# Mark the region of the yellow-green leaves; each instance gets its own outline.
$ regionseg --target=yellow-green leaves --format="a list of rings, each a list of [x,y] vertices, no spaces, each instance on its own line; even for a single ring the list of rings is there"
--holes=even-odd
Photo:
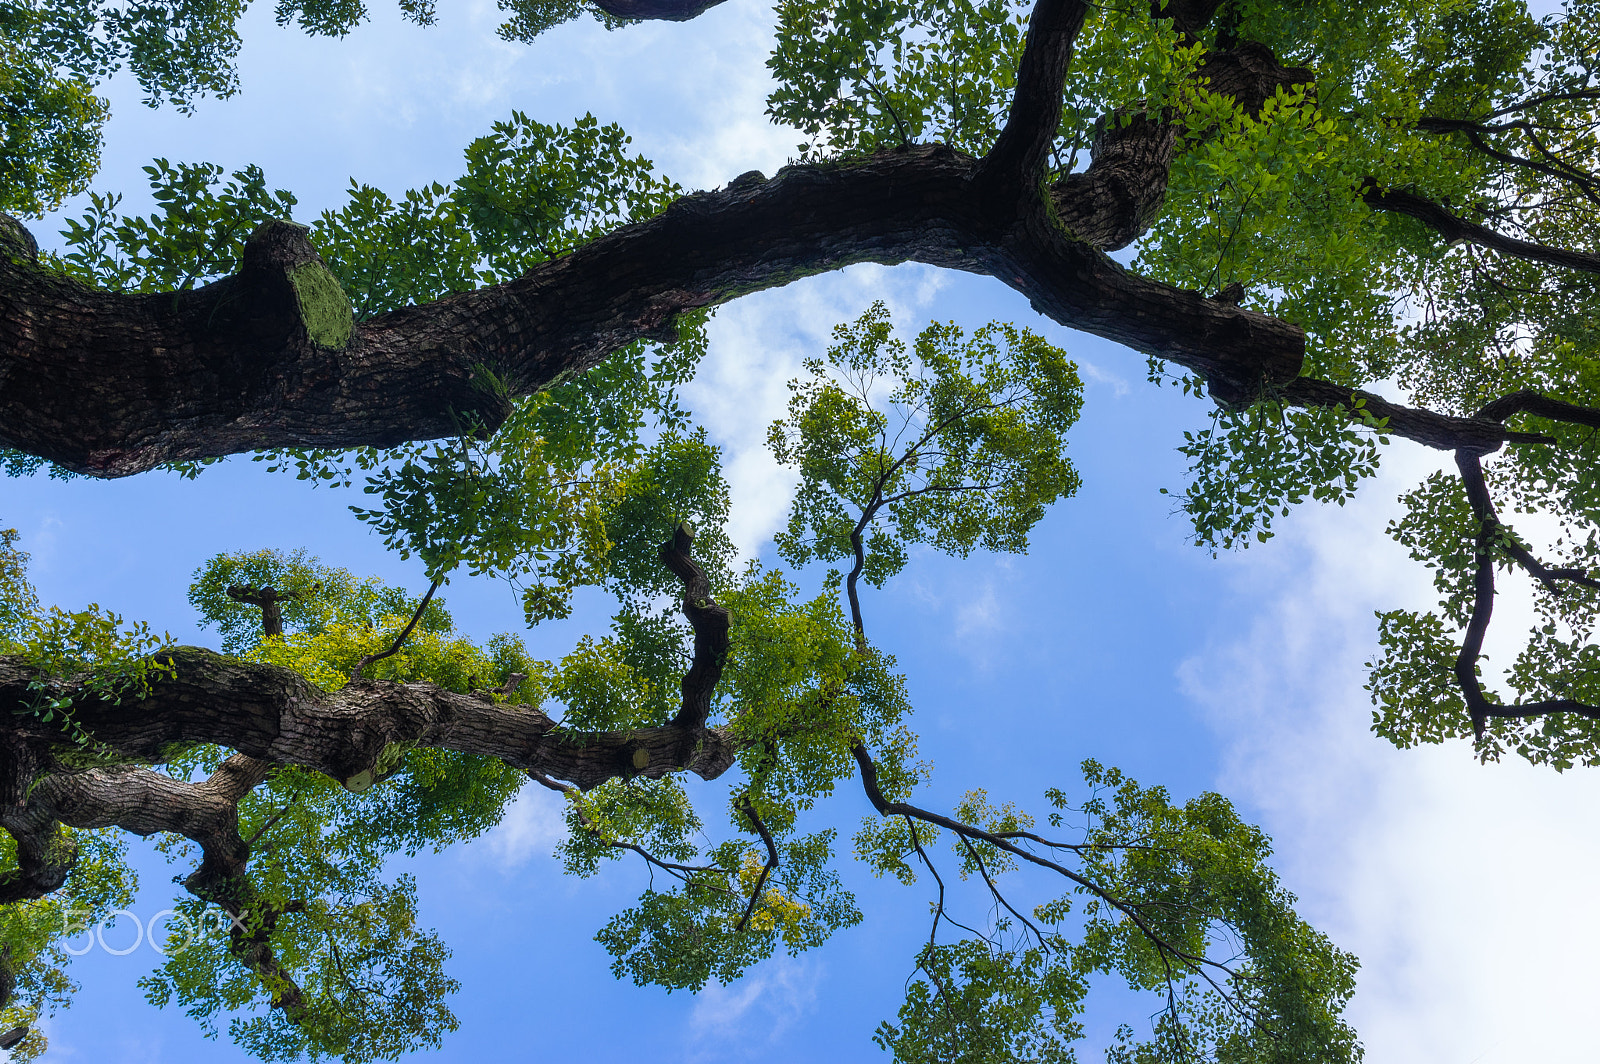
[[[764,572],[752,563],[743,581],[721,598],[732,614],[731,644],[719,692],[726,700],[721,709],[743,744],[738,758],[755,788],[783,807],[786,821],[832,791],[835,782],[854,773],[852,746],[861,741],[909,753],[912,745],[899,726],[910,711],[902,677],[894,671],[894,659],[869,648],[858,648],[851,625],[840,610],[836,585],[809,601],[796,601],[799,591],[777,572]]]

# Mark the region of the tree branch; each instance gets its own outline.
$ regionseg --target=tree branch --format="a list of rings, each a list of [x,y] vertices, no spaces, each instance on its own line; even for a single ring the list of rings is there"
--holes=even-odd
[[[690,733],[703,728],[709,716],[713,696],[728,652],[731,617],[727,609],[712,600],[709,579],[703,568],[690,556],[694,533],[687,523],[679,523],[671,539],[659,547],[660,560],[684,583],[684,596],[681,608],[694,633],[694,647],[691,665],[681,681],[682,699],[679,710],[671,725]]]
[[[1532,170],[1575,185],[1584,196],[1594,202],[1600,203],[1600,180],[1595,175],[1574,166],[1549,151],[1525,124],[1515,124],[1502,127],[1491,127],[1469,120],[1426,117],[1417,120],[1416,127],[1419,131],[1443,133],[1458,132],[1465,134],[1468,140],[1479,152],[1504,163]],[[1484,134],[1510,131],[1516,129],[1523,131],[1549,162],[1542,162],[1505,152],[1488,144],[1483,138]]]
[[[1359,408],[1375,419],[1386,422],[1382,431],[1437,449],[1479,454],[1491,453],[1506,443],[1552,443],[1551,437],[1507,430],[1502,418],[1480,413],[1472,417],[1460,417],[1395,403],[1373,393],[1314,378],[1303,377],[1290,382],[1275,393],[1276,397],[1289,404],[1307,407],[1341,406],[1352,413]]]
[[[1106,252],[1128,246],[1148,229],[1164,205],[1170,171],[1179,147],[1180,126],[1174,115],[1140,112],[1132,115],[1114,114],[1102,117],[1096,127],[1089,165],[1084,171],[1063,176],[1050,190],[1051,202],[1062,225],[1080,239]],[[1193,79],[1215,95],[1233,98],[1247,115],[1257,115],[1278,89],[1314,81],[1314,73],[1308,69],[1283,67],[1269,49],[1255,42],[1241,42],[1229,51],[1209,53]],[[1217,5],[1199,4],[1196,16]]]
[[[742,932],[746,927],[762,895],[763,890],[771,872],[777,868],[779,861],[779,854],[773,837],[761,819],[751,798],[746,793],[742,802],[742,808],[760,835],[767,849],[768,858],[762,869],[745,910],[735,929]]]
[[[1133,347],[1249,394],[1265,380],[1291,380],[1304,358],[1304,333],[1293,325],[1136,276],[1081,241],[1070,239],[1037,207],[974,196],[977,160],[938,145],[916,146],[845,163],[789,167],[774,178],[680,199],[659,216],[621,228],[508,282],[350,324],[348,306],[299,226],[268,222],[247,243],[241,273],[190,292],[133,295],[96,291],[39,266],[17,226],[0,230],[0,443],[100,477],[128,475],[166,463],[282,446],[341,448],[459,435],[464,425],[493,429],[509,414],[509,396],[527,394],[594,365],[633,340],[671,337],[674,315],[858,262],[916,262],[992,275],[1021,293],[1051,319]]]
[[[433,580],[407,624],[394,640],[388,649],[380,653],[365,655],[357,661],[350,674],[350,680],[355,681],[362,679],[364,670],[368,665],[396,654],[414,629],[442,582],[442,578]]]
[[[1552,247],[1503,235],[1485,227],[1466,221],[1439,204],[1405,192],[1381,190],[1370,181],[1363,192],[1363,200],[1375,210],[1395,212],[1417,219],[1437,231],[1446,242],[1452,244],[1469,242],[1506,255],[1543,264],[1600,274],[1600,256]]]
[[[590,0],[597,7],[614,18],[634,20],[690,21],[724,0]]]
[[[283,636],[282,603],[299,598],[299,592],[281,593],[272,587],[253,588],[242,585],[230,585],[225,592],[234,601],[258,607],[262,612],[263,635],[268,638]]]
[[[1063,104],[1063,87],[1077,38],[1091,7],[1081,0],[1038,0],[1032,11],[1006,125],[982,164],[977,179],[979,183],[1032,199],[1045,174],[1050,150],[1059,129]]]
[[[1479,524],[1474,557],[1474,603],[1460,652],[1453,666],[1453,672],[1468,708],[1476,739],[1482,740],[1489,717],[1526,718],[1568,711],[1592,719],[1600,719],[1600,708],[1574,699],[1555,699],[1510,706],[1489,702],[1477,675],[1477,663],[1482,654],[1482,645],[1492,616],[1495,591],[1494,548],[1502,530],[1483,475],[1480,456],[1460,451],[1456,457],[1468,498]]]
[[[271,765],[291,765],[321,772],[352,786],[370,778],[389,750],[406,743],[498,758],[516,769],[539,771],[588,789],[612,778],[634,775],[656,777],[684,769],[714,779],[732,764],[737,746],[726,730],[674,726],[579,734],[562,729],[537,709],[489,702],[425,683],[409,684],[367,680],[325,693],[289,669],[226,657],[200,648],[179,647],[157,656],[174,667],[177,675],[156,682],[144,700],[124,706],[106,705],[62,684],[49,693],[73,700],[71,712],[100,745],[120,757],[159,764],[169,743],[204,742],[226,746]],[[0,657],[0,746],[34,750],[43,771],[53,770],[52,751],[64,741],[60,733],[33,717],[8,712],[26,704],[35,672],[13,657]]]
[[[667,872],[682,881],[688,882],[690,875],[698,873],[713,873],[726,875],[726,871],[718,866],[692,866],[661,860],[641,846],[608,837],[591,820],[580,804],[577,808],[577,815],[585,830],[606,845],[638,854],[651,866]],[[529,771],[529,777],[549,789],[563,794],[573,801],[578,801],[578,788],[552,780],[536,771]]]
[[[950,830],[968,844],[974,840],[982,841],[1060,875],[1083,888],[1123,915],[1143,934],[1162,957],[1179,959],[1190,970],[1200,975],[1217,988],[1232,1007],[1264,1030],[1271,1031],[1209,977],[1206,968],[1214,968],[1233,978],[1240,974],[1227,965],[1176,947],[1160,935],[1140,911],[1142,906],[1117,897],[1089,879],[1056,862],[1017,846],[1002,836],[906,803],[888,801],[879,787],[876,766],[864,745],[857,741],[851,750],[860,768],[863,788],[875,809],[883,816],[898,815],[917,819]]]

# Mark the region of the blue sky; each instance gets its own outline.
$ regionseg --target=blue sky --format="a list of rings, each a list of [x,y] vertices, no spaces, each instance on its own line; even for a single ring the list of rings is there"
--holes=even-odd
[[[1298,512],[1269,545],[1216,560],[1193,548],[1161,487],[1181,487],[1180,434],[1210,417],[1203,404],[1145,383],[1143,357],[1048,324],[995,281],[911,267],[859,267],[732,303],[714,318],[712,354],[688,399],[724,451],[740,548],[767,556],[791,486],[761,444],[801,358],[823,351],[830,328],[882,297],[904,330],[932,319],[1014,320],[1046,334],[1078,361],[1088,384],[1085,411],[1069,442],[1085,487],[1046,517],[1027,556],[952,560],[927,552],[866,605],[870,630],[907,671],[924,753],[936,767],[924,804],[946,805],[970,786],[1038,809],[1045,786],[1075,787],[1077,762],[1090,755],[1183,796],[1217,788],[1276,837],[1279,869],[1309,918],[1364,961],[1352,1016],[1375,1064],[1592,1060],[1587,960],[1600,944],[1595,907],[1566,901],[1600,873],[1600,790],[1591,775],[1475,764],[1465,746],[1398,752],[1370,736],[1361,667],[1374,647],[1373,610],[1427,601],[1427,576],[1382,534],[1398,492],[1438,462],[1402,444],[1350,507]],[[337,201],[350,176],[390,191],[457,176],[463,146],[515,109],[557,123],[588,112],[630,130],[637,148],[686,187],[714,187],[751,168],[774,172],[801,138],[762,117],[771,15],[760,3],[732,0],[689,25],[657,24],[608,33],[588,20],[558,28],[530,47],[497,40],[498,11],[482,1],[442,6],[437,28],[412,28],[383,6],[345,41],[313,41],[275,26],[264,4],[247,16],[238,97],[202,103],[194,117],[139,107],[135,86],[118,80],[99,189],[125,192],[124,210],[148,205],[141,167],[151,158],[265,167],[270,185],[295,191],[304,218]],[[642,871],[624,863],[589,881],[564,878],[550,856],[557,825],[554,799],[526,791],[503,825],[477,843],[409,863],[420,881],[424,917],[454,948],[461,1028],[432,1059],[460,1061],[521,1055],[698,1062],[875,1059],[870,1031],[893,1014],[925,923],[926,894],[844,869],[868,920],[814,953],[761,965],[744,982],[691,997],[614,981],[592,933],[642,886]],[[305,546],[329,562],[421,590],[421,570],[390,555],[346,511],[349,494],[315,489],[236,459],[188,483],[161,472],[110,483],[32,479],[0,482],[0,523],[20,529],[43,598],[68,606],[93,600],[187,641],[214,645],[184,600],[191,572],[220,550]],[[157,959],[144,947],[122,958],[94,950],[74,966],[84,988],[73,1008],[49,1022],[53,1060],[245,1059],[224,1042],[206,1043],[190,1019],[146,1006],[135,984]],[[521,627],[516,599],[504,585],[457,580],[445,596],[460,625],[475,637]],[[537,652],[556,656],[604,617],[597,599],[570,622],[525,634]],[[1144,1023],[1154,1006],[1113,995],[1091,1015],[1092,1041],[1118,1022]],[[174,869],[146,855],[140,916],[165,907]],[[870,807],[846,789],[823,816],[848,832]],[[1510,591],[1496,612],[1507,630],[1526,606]],[[59,222],[32,225],[47,246]]]

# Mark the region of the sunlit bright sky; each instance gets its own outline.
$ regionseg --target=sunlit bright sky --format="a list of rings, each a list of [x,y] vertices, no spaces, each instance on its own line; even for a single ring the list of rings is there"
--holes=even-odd
[[[1275,837],[1279,871],[1311,921],[1363,960],[1352,1016],[1374,1064],[1547,1064],[1594,1059],[1591,957],[1600,952],[1600,911],[1585,898],[1600,869],[1600,783],[1590,774],[1478,765],[1464,745],[1400,752],[1371,737],[1362,668],[1375,646],[1374,610],[1429,601],[1428,577],[1382,534],[1398,492],[1438,464],[1438,457],[1399,443],[1350,507],[1299,511],[1270,544],[1216,560],[1191,546],[1163,488],[1182,487],[1181,432],[1210,420],[1205,404],[1147,384],[1143,356],[1053,326],[992,280],[907,266],[855,268],[729,304],[712,321],[713,352],[688,400],[724,452],[740,549],[766,559],[793,482],[768,458],[761,440],[803,358],[823,351],[830,328],[884,298],[906,336],[930,319],[1013,320],[1045,333],[1080,363],[1088,398],[1069,445],[1085,487],[1047,515],[1028,555],[951,560],[926,551],[866,605],[870,630],[907,672],[924,754],[936,767],[922,804],[945,807],[971,786],[1038,810],[1044,787],[1080,788],[1077,762],[1092,756],[1183,797],[1216,788]],[[731,0],[696,21],[606,31],[588,19],[561,27],[527,47],[497,40],[498,11],[483,0],[441,4],[438,27],[415,28],[378,0],[371,20],[342,41],[313,40],[273,25],[270,5],[258,4],[245,21],[239,96],[201,104],[194,117],[141,107],[132,80],[118,79],[99,189],[123,192],[124,212],[150,209],[141,167],[152,159],[264,166],[270,186],[294,191],[302,219],[336,203],[351,176],[394,193],[460,173],[462,147],[515,109],[552,123],[589,113],[627,128],[637,149],[686,187],[713,188],[752,168],[774,173],[801,139],[763,118],[772,13],[757,0]],[[550,855],[559,831],[556,799],[530,787],[495,831],[468,846],[395,865],[419,876],[423,918],[453,946],[460,1028],[430,1060],[511,1058],[712,1062],[879,1058],[869,1034],[895,1011],[925,924],[928,893],[844,869],[868,919],[813,953],[763,963],[742,982],[691,996],[615,981],[593,933],[641,889],[643,870],[621,862],[591,881],[565,878]],[[164,472],[110,482],[0,481],[0,527],[18,527],[43,599],[67,606],[94,601],[190,642],[216,646],[184,599],[192,571],[217,551],[304,546],[327,562],[422,590],[421,568],[389,555],[345,509],[357,497],[304,485],[238,458],[186,482]],[[159,959],[145,946],[123,957],[95,950],[73,965],[84,987],[74,1007],[48,1022],[52,1060],[245,1060],[225,1039],[208,1043],[188,1017],[147,1006],[136,983]],[[460,626],[475,637],[522,627],[519,605],[505,585],[456,579],[444,595]],[[143,918],[165,907],[185,872],[134,842],[143,886],[133,910]],[[1089,1061],[1119,1022],[1147,1027],[1156,1003],[1114,994],[1090,1013]],[[559,656],[608,614],[596,596],[571,621],[523,634],[540,655]],[[847,787],[821,815],[848,834],[871,807]],[[1510,630],[1527,604],[1508,590],[1495,623]],[[47,247],[60,221],[31,224]]]

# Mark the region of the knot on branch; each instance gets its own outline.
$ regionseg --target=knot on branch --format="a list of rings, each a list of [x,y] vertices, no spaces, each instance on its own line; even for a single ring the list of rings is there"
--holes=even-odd
[[[37,243],[31,233],[19,220],[8,214],[0,211],[0,248],[11,257],[31,265],[37,261]]]
[[[272,220],[262,223],[245,243],[238,280],[242,288],[258,291],[263,298],[263,306],[288,315],[293,325],[303,330],[305,339],[320,348],[334,350],[347,346],[353,331],[353,312],[343,289],[309,240],[309,228],[285,220]]]
[[[299,592],[281,592],[270,586],[255,588],[242,585],[230,585],[225,592],[234,601],[258,607],[262,612],[263,633],[266,637],[283,636],[283,627],[281,604],[301,597]]]
[[[1299,85],[1315,83],[1315,72],[1308,68],[1283,66],[1269,48],[1257,42],[1241,41],[1228,50],[1211,53],[1196,75],[1211,93],[1233,98],[1247,115],[1258,116],[1268,99],[1274,98],[1279,89],[1287,90]]]
[[[1170,169],[1176,153],[1178,125],[1162,116],[1154,116],[1141,112],[1130,116],[1114,114],[1099,118],[1091,148],[1092,163],[1085,171],[1066,175],[1049,190],[1060,222],[1078,239],[1105,252],[1125,248],[1147,230],[1163,207]]]

